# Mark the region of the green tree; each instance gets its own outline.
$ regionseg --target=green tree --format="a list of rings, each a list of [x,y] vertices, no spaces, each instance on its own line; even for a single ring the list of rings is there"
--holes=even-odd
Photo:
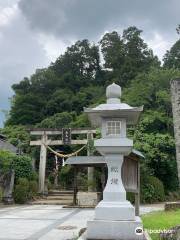
[[[170,190],[170,191],[174,190],[178,188],[177,167],[175,155],[175,147],[174,138],[168,134],[152,133],[148,133],[142,132],[137,130],[135,133],[135,147],[141,151],[145,154],[145,159],[146,163],[145,164],[150,170],[152,175],[153,175],[159,178],[164,184],[166,190]]]
[[[69,125],[73,120],[74,114],[71,114],[67,112],[60,112],[62,113],[58,113],[52,116],[45,119],[41,122],[36,125],[36,127],[43,128],[59,128],[68,127]]]
[[[145,71],[147,71],[153,66],[159,67],[160,63],[157,57],[153,55],[153,51],[152,50],[148,48],[148,46],[141,37],[142,30],[140,30],[134,26],[127,28],[123,33],[123,39],[125,43],[126,52],[126,56],[125,69],[127,69],[128,76],[127,80],[135,77],[137,73]]]
[[[9,142],[18,148],[23,152],[26,153],[30,151],[29,143],[30,141],[30,135],[28,131],[25,126],[21,125],[15,125],[11,126],[7,126],[4,128],[0,130],[0,133],[4,134],[7,138]]]
[[[126,52],[125,51],[125,47],[124,43],[119,34],[115,31],[113,31],[113,32],[105,34],[100,41],[101,51],[102,51],[105,62],[104,67],[107,68],[111,68],[114,70],[121,68],[122,65],[124,64]]]
[[[59,75],[63,77],[62,86],[70,89],[74,91],[79,89],[82,85],[85,86],[89,85],[91,82],[96,80],[96,75],[100,70],[100,62],[99,51],[98,46],[94,45],[95,44],[91,45],[87,39],[81,41],[77,41],[73,46],[67,48],[66,52],[57,59],[55,63],[51,66],[54,71]]]
[[[167,51],[163,59],[164,63],[164,65],[163,63],[164,68],[169,68],[180,69],[180,40],[178,40],[171,48],[169,51]]]
[[[15,94],[12,100],[11,109],[9,114],[9,118],[6,122],[6,125],[20,125],[18,124],[26,125],[32,125],[36,123],[41,121],[44,117],[45,113],[45,107],[48,99],[53,92],[57,85],[58,80],[56,76],[51,69],[45,69],[37,70],[35,74],[32,75],[30,79],[25,78],[18,84],[14,84],[12,87],[15,93]]]
[[[124,30],[122,37],[115,31],[111,33],[106,33],[101,40],[100,43],[105,62],[104,66],[112,69],[113,71],[110,78],[114,78],[121,86],[127,86],[129,83],[138,73],[146,71],[146,72],[153,66],[159,67],[160,63],[157,57],[153,55],[152,49],[149,49],[147,45],[141,37],[142,30],[140,30],[133,26]]]
[[[171,104],[170,91],[170,79],[175,77],[180,76],[180,71],[172,69],[151,69],[150,73],[141,73],[134,79],[129,87],[123,91],[123,100],[131,105],[135,106],[144,105],[144,112],[141,118],[139,125],[134,129],[130,129],[129,134],[132,137],[134,137],[135,147],[139,150],[143,152],[145,156],[145,160],[144,164],[142,168],[142,174],[144,169],[148,168],[148,173],[144,174],[145,178],[150,174],[156,176],[162,181],[165,186],[166,190],[176,189],[178,184],[177,173],[177,168],[175,154],[175,146],[173,132],[173,125]]]

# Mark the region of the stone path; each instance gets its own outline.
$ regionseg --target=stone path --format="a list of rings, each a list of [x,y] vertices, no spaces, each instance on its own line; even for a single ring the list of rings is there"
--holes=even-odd
[[[64,240],[77,239],[80,229],[85,228],[87,220],[93,218],[94,210],[92,209],[78,209],[62,208],[62,206],[56,205],[32,205],[28,206],[18,206],[12,207],[0,208],[0,240],[60,240]],[[141,208],[141,214],[153,211],[162,210],[164,206],[162,204],[155,205],[143,206]]]

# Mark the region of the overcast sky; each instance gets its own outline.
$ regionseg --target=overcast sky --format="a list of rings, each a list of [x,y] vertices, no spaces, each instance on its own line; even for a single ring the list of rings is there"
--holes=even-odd
[[[175,42],[179,38],[175,30],[180,20],[180,0],[150,0],[57,0],[0,0],[0,109],[8,110],[10,105],[10,98],[13,94],[11,89],[11,85],[18,82],[26,76],[30,76],[34,72],[36,68],[46,67],[51,62],[55,60],[60,54],[64,52],[65,48],[77,40],[87,38],[95,42],[107,31],[117,30],[121,33],[123,29],[129,26],[134,25],[143,30],[143,37],[148,44],[161,59],[164,54]],[[3,127],[3,114],[0,112],[0,127]]]

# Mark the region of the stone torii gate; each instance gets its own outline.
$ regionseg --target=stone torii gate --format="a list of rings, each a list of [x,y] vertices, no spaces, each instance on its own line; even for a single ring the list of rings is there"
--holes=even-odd
[[[71,145],[85,145],[87,144],[89,140],[93,140],[96,130],[90,129],[31,129],[30,131],[30,135],[33,136],[40,136],[41,138],[37,140],[34,140],[30,141],[30,146],[40,146],[40,152],[39,173],[39,193],[44,194],[45,192],[45,177],[46,165],[47,151],[46,146],[55,146],[68,144]],[[70,139],[68,139],[68,142],[64,142],[67,140],[64,140],[63,135],[63,130],[69,130],[70,134]],[[89,166],[88,171],[88,179],[91,180],[93,179],[93,168]],[[71,139],[71,135],[86,135],[86,139]],[[61,136],[61,139],[55,140],[48,138],[48,136]],[[90,153],[90,151],[88,148],[87,150],[87,154],[89,157]]]

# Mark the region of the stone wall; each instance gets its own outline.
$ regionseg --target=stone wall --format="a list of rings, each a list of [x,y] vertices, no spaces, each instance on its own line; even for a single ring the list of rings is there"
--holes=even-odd
[[[180,78],[178,79],[173,79],[171,82],[171,90],[172,108],[173,114],[174,130],[176,146],[176,156],[178,172],[179,183],[180,185]]]

